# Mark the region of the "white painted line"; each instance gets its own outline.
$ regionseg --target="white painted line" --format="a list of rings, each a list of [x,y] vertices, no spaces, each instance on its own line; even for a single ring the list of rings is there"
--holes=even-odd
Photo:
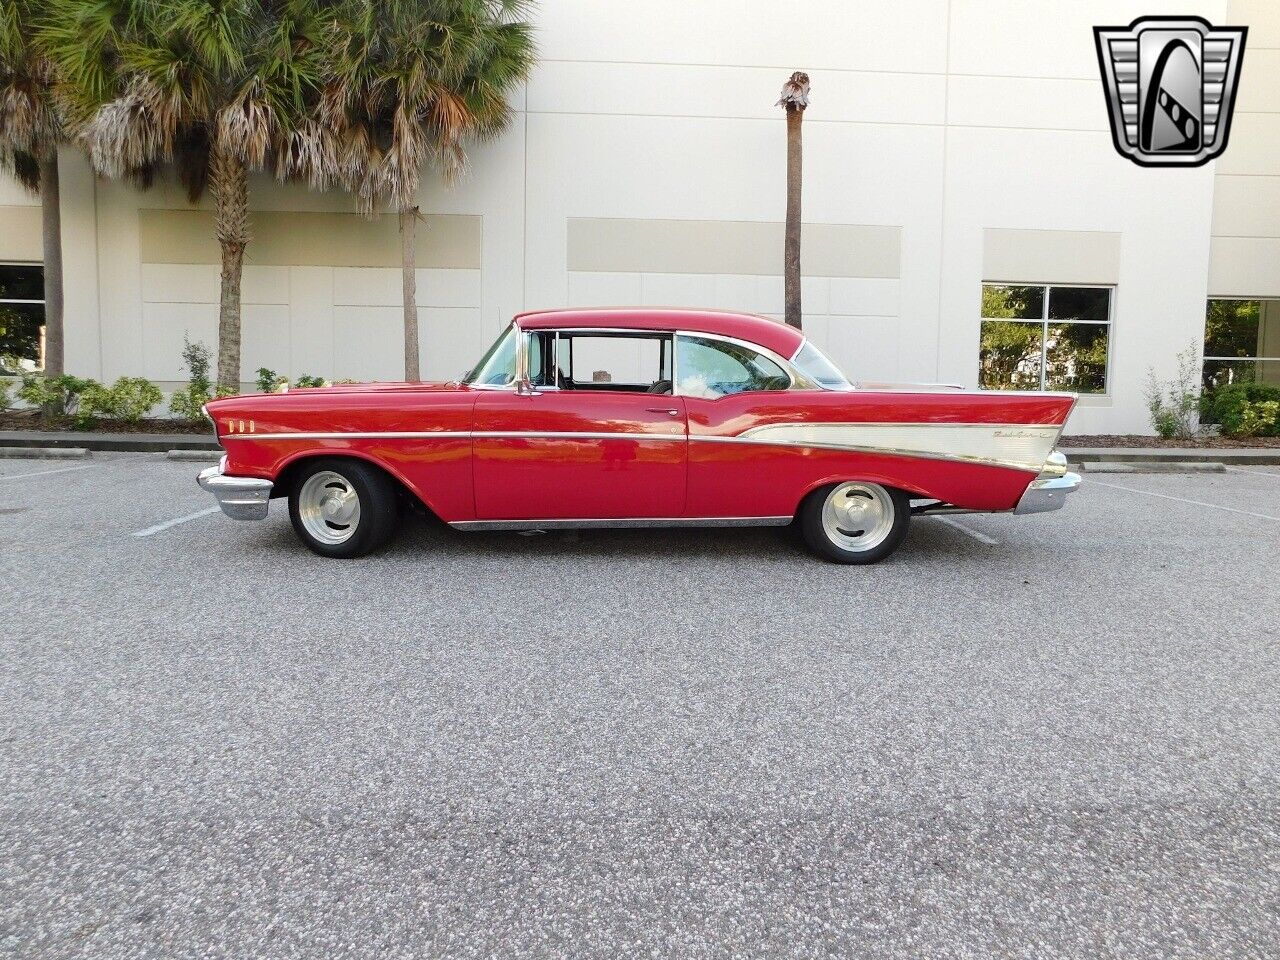
[[[1228,465],[1224,468],[1229,471],[1253,475],[1259,475],[1280,478],[1280,473],[1273,473],[1268,471],[1256,470],[1252,470]]]
[[[133,533],[133,537],[147,537],[178,525],[215,513],[220,510],[220,506],[213,506],[182,517],[176,518]]]
[[[943,515],[935,515],[933,518],[959,531],[980,542],[990,545],[999,545],[998,541],[955,520]]]
[[[1280,516],[1267,515],[1192,499],[1178,497],[1101,481],[1095,479],[1089,481],[1089,486],[1100,486],[1123,490],[1157,498],[1215,509],[1256,518],[1280,522]]]
[[[81,465],[76,466],[29,472],[25,473],[0,476],[0,481],[18,480],[23,478],[44,476],[82,470],[90,469],[92,465]]]

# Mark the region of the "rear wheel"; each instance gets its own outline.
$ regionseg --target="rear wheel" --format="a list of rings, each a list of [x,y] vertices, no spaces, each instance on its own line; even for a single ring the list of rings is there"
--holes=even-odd
[[[832,561],[849,564],[867,564],[879,561],[894,551],[905,537],[910,519],[910,499],[903,491],[868,482],[851,481],[823,488],[810,495],[802,505],[799,514],[800,527],[806,543],[817,554]]]
[[[289,498],[290,517],[297,535],[314,552],[328,557],[347,558],[364,555],[385,544],[394,532],[396,521],[395,487],[383,472],[370,465],[354,459],[326,458],[307,464],[297,476]]]

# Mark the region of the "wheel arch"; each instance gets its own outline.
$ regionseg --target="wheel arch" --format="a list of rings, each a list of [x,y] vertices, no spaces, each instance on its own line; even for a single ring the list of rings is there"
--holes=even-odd
[[[797,515],[809,498],[825,488],[846,482],[861,482],[874,483],[888,488],[900,490],[910,497],[922,499],[936,499],[932,494],[902,482],[901,478],[891,477],[873,470],[847,470],[831,473],[808,484],[801,492],[792,509],[793,516]]]
[[[277,472],[271,497],[287,497],[292,493],[299,475],[308,463],[319,460],[335,460],[348,459],[360,461],[375,468],[391,480],[398,494],[420,504],[435,517],[439,516],[435,508],[425,495],[401,474],[379,459],[361,451],[349,449],[333,450],[308,450],[292,455],[283,461]]]

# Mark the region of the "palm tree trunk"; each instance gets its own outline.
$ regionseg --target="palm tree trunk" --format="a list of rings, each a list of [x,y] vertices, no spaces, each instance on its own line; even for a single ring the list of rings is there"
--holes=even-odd
[[[241,285],[244,250],[249,240],[247,168],[240,160],[220,150],[215,150],[211,160],[210,183],[215,202],[215,224],[221,251],[221,279],[218,345],[217,386],[239,394],[241,387]]]
[[[60,215],[60,190],[57,152],[56,148],[39,163],[39,190],[42,207],[42,231],[45,322],[44,370],[46,376],[55,377],[64,374],[64,324],[62,258]]]
[[[416,299],[416,225],[418,210],[417,206],[399,211],[399,224],[402,258],[402,299],[403,303],[405,380],[411,382],[420,381],[418,313]]]
[[[802,139],[801,134],[802,110],[788,108],[786,112],[787,134],[787,194],[784,251],[784,315],[786,323],[798,329],[802,328],[800,250],[801,242]]]

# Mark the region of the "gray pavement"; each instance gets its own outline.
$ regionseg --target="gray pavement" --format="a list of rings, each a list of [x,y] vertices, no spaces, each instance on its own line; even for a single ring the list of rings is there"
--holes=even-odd
[[[413,518],[387,552],[355,562],[324,561],[302,550],[278,501],[265,524],[237,524],[208,509],[192,478],[198,467],[148,455],[98,454],[82,464],[0,460],[0,956],[43,957],[1268,957],[1280,942],[1280,469],[1237,467],[1216,475],[1092,477],[1059,514],[919,520],[897,555],[875,568],[841,568],[809,558],[785,530],[616,531],[550,535],[460,534]]]

